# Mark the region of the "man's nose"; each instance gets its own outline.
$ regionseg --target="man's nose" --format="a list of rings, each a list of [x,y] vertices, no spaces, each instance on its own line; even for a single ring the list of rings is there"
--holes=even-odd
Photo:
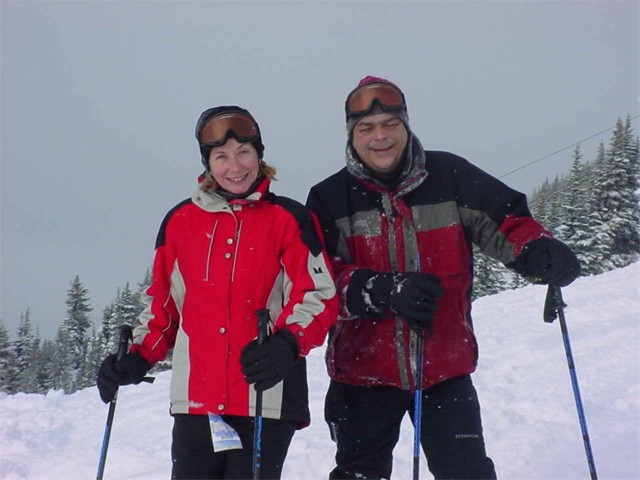
[[[377,140],[385,139],[387,137],[385,129],[380,125],[376,125],[374,128],[373,133],[373,138]]]

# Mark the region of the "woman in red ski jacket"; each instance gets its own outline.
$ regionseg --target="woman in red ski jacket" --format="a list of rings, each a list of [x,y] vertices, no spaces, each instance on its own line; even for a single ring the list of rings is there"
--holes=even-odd
[[[262,160],[264,148],[258,124],[248,111],[236,106],[207,109],[199,119],[195,130],[206,170],[194,195],[169,211],[160,227],[156,243],[152,283],[146,292],[148,305],[134,331],[134,344],[122,361],[108,356],[100,370],[98,384],[103,401],[110,401],[119,385],[140,382],[149,368],[172,352],[171,413],[174,417],[172,453],[174,478],[251,478],[256,390],[263,392],[262,478],[280,478],[283,462],[295,430],[310,423],[305,357],[313,347],[321,346],[337,315],[337,295],[315,217],[300,203],[268,191],[276,170]],[[217,452],[214,426],[231,427],[241,440],[242,448]],[[270,309],[270,333],[263,345],[257,343],[257,309]]]

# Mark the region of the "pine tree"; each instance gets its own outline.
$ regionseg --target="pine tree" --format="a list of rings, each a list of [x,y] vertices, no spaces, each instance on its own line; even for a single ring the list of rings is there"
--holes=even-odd
[[[93,309],[89,304],[88,293],[87,289],[85,289],[77,275],[72,282],[69,290],[67,299],[65,303],[68,307],[67,316],[61,327],[68,347],[73,369],[78,369],[84,355],[86,333],[91,324],[88,314]]]
[[[546,228],[551,228],[551,222],[550,218],[551,214],[551,204],[550,200],[551,190],[551,186],[548,179],[545,179],[541,187],[533,193],[530,204],[530,209],[534,217]]]
[[[593,274],[597,274],[612,270],[615,266],[612,260],[612,248],[613,242],[606,227],[606,198],[607,164],[606,151],[604,143],[600,142],[598,146],[596,158],[590,169],[590,174],[587,180],[588,184],[592,186],[589,200],[588,229],[594,239],[593,246],[594,263],[593,265]]]
[[[472,300],[485,296],[495,294],[506,289],[506,282],[500,268],[501,264],[496,260],[486,255],[479,253],[478,249],[474,245],[474,274]]]
[[[117,348],[117,327],[115,324],[115,318],[113,314],[114,310],[114,301],[103,309],[103,318],[100,333],[100,344],[102,356],[105,357],[111,353],[115,353]],[[117,294],[119,297],[119,290]]]
[[[100,336],[94,331],[87,341],[84,358],[78,374],[77,383],[78,389],[89,387],[96,385],[96,381],[98,370],[103,358],[102,348],[101,347]]]
[[[53,366],[52,376],[53,382],[52,388],[55,390],[62,390],[66,393],[72,393],[76,391],[75,382],[75,367],[76,359],[75,355],[72,351],[72,344],[66,333],[66,329],[61,326],[57,332],[55,342],[55,351],[54,355],[56,360]]]
[[[135,311],[136,318],[144,311],[147,306],[146,297],[146,291],[151,284],[152,280],[150,269],[146,269],[143,281],[139,283],[136,293],[134,295],[134,301],[136,306]]]
[[[139,307],[138,301],[131,291],[128,282],[122,291],[118,290],[116,298],[112,303],[109,309],[105,311],[105,316],[108,312],[109,317],[104,317],[102,326],[103,338],[106,338],[106,345],[107,351],[102,353],[115,353],[117,349],[121,326],[127,324],[132,326],[136,324],[138,315],[137,311]]]
[[[10,394],[16,393],[18,390],[18,385],[15,361],[15,357],[7,330],[1,318],[0,320],[0,391]]]
[[[605,223],[604,229],[612,242],[612,259],[616,267],[623,267],[637,259],[640,252],[640,235],[639,231],[640,223],[638,208],[639,199],[638,195],[637,146],[631,128],[630,118],[628,116],[625,122],[618,118],[607,153],[607,175],[602,186]]]
[[[17,387],[19,392],[29,393],[33,393],[35,389],[34,366],[37,351],[34,347],[37,343],[37,338],[34,334],[29,309],[21,314],[19,327],[17,333],[17,338],[14,344],[14,353],[16,362],[17,380]]]
[[[565,181],[561,176],[557,176],[551,184],[548,194],[548,214],[546,228],[555,233],[559,233],[558,229],[563,223],[564,204],[566,203],[565,196]],[[558,235],[560,239],[562,235]]]
[[[572,168],[568,180],[568,189],[566,197],[567,202],[564,209],[564,223],[558,230],[580,260],[583,275],[589,275],[599,273],[599,267],[594,246],[597,238],[591,233],[589,222],[589,211],[591,207],[589,195],[591,187],[588,181],[587,170],[582,162],[582,153],[578,144],[574,151]]]
[[[42,341],[38,354],[36,362],[36,375],[37,393],[46,393],[55,387],[55,378],[56,366],[58,363],[55,344],[52,340],[46,339]]]

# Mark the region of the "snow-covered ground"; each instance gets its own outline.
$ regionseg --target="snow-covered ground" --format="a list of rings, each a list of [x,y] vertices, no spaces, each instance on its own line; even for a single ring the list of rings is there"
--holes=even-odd
[[[541,320],[546,287],[532,286],[480,299],[474,303],[474,322],[480,346],[480,365],[474,377],[482,405],[487,447],[501,479],[585,479],[589,476],[559,323],[547,324]],[[640,303],[640,264],[636,264],[596,277],[582,278],[563,290],[567,320],[596,465],[600,479],[640,479],[640,350],[639,339]],[[5,479],[84,479],[95,478],[108,407],[101,403],[95,387],[66,396],[54,391],[47,395],[0,395],[0,478]],[[170,479],[170,441],[172,422],[168,412],[169,372],[158,375],[156,384],[122,387],[117,407],[105,471],[105,479]],[[286,480],[323,479],[333,466],[334,448],[322,417],[324,393],[328,382],[322,359],[324,349],[317,349],[309,358],[312,426],[295,434],[283,475]],[[411,479],[413,432],[407,417],[395,455],[393,479]],[[424,459],[421,466],[422,478],[430,478]]]

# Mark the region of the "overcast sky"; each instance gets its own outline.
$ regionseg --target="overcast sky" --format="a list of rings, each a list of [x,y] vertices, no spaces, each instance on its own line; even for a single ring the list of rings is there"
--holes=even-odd
[[[273,191],[304,202],[310,186],[343,167],[345,139],[343,104],[347,94],[367,73],[388,78],[405,90],[412,128],[428,149],[444,149],[463,156],[497,177],[614,125],[618,117],[638,115],[638,1],[578,1],[324,2],[20,1],[0,2],[2,53],[1,184],[1,317],[13,337],[22,311],[28,309],[43,338],[52,338],[66,314],[65,300],[71,280],[79,274],[94,308],[92,319],[99,325],[104,308],[127,282],[135,287],[151,263],[156,232],[167,210],[193,192],[200,169],[199,154],[193,134],[196,118],[206,107],[235,103],[249,109],[259,122],[266,147],[265,159],[280,170]],[[570,171],[571,149],[503,178],[506,183],[528,194],[545,180]],[[593,159],[599,141],[609,142],[609,131],[582,144],[585,160]]]

